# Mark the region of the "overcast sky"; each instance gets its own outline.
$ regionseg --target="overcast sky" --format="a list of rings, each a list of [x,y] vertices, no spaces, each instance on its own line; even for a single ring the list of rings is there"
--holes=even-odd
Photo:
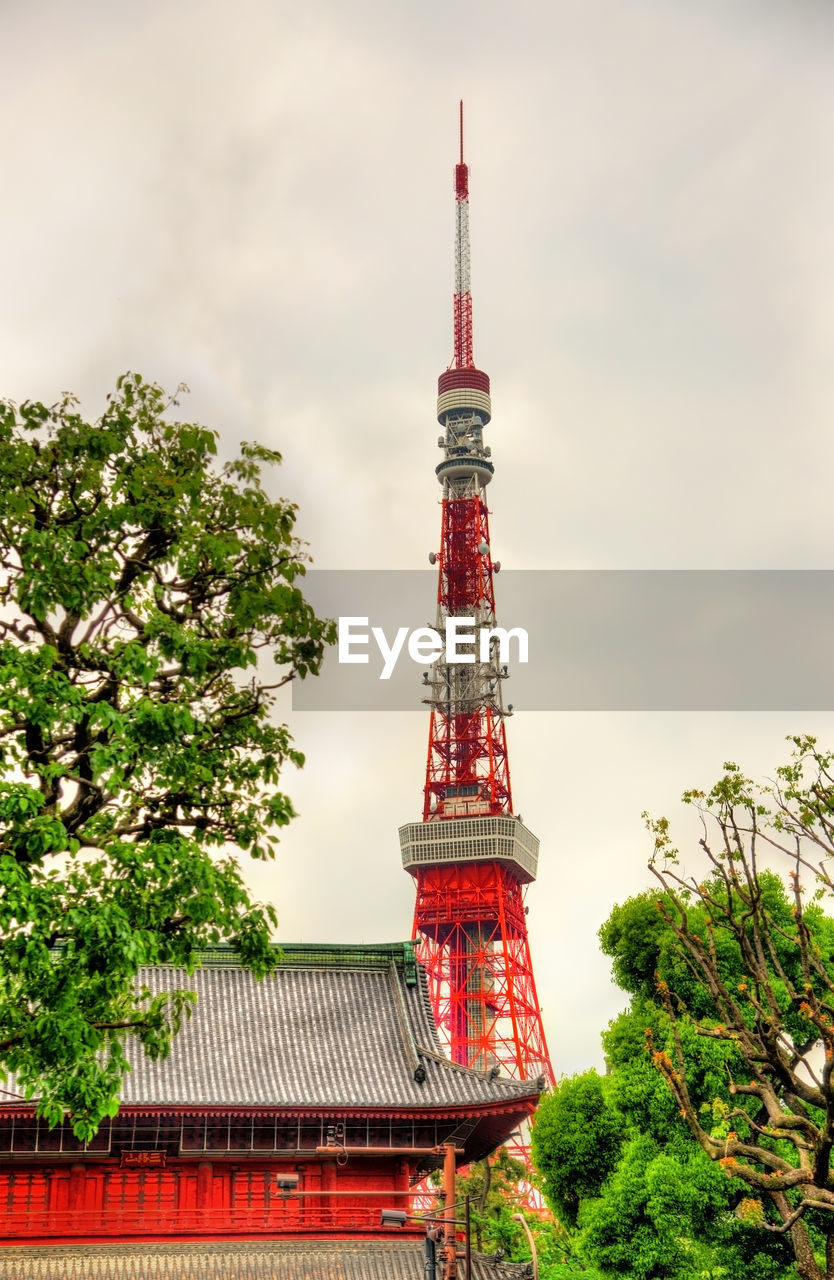
[[[506,569],[832,568],[834,273],[834,12],[827,0],[520,0],[516,4],[322,0],[307,5],[278,0],[0,1],[2,135],[0,139],[0,396],[49,400],[72,388],[93,417],[122,370],[192,390],[182,412],[220,430],[224,453],[253,438],[282,450],[286,462],[271,485],[300,504],[300,531],[324,569],[422,569],[439,536],[435,380],[451,359],[453,187],[458,98],[466,100],[476,361],[493,379],[492,545]],[[622,1005],[595,936],[613,904],[649,885],[641,810],[675,815],[683,788],[712,782],[727,757],[764,777],[785,757],[784,734],[809,729],[834,746],[834,715],[524,712],[509,723],[515,806],[542,841],[539,881],[529,889],[529,924],[545,1026],[557,1075],[600,1064],[599,1032]],[[396,827],[419,815],[428,722],[416,681],[414,713],[287,713],[309,764],[285,782],[300,812],[275,866],[250,878],[277,906],[286,940],[383,941],[410,935],[414,884],[400,868]]]

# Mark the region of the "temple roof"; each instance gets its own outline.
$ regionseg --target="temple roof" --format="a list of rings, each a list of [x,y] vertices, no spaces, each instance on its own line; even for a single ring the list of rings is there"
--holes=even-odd
[[[275,1107],[435,1110],[439,1108],[522,1107],[535,1101],[542,1083],[514,1081],[454,1065],[441,1053],[428,998],[425,975],[415,961],[412,943],[358,946],[283,944],[283,958],[273,974],[259,981],[239,965],[232,950],[220,948],[203,955],[203,967],[192,974],[166,966],[141,970],[140,979],[155,994],[180,988],[195,990],[199,998],[192,1017],[186,1020],[167,1059],[153,1061],[128,1045],[132,1068],[122,1090],[122,1105]]]
[[[13,1247],[0,1249],[0,1280],[138,1280],[191,1280],[195,1277],[217,1276],[225,1280],[414,1280],[423,1274],[423,1243],[419,1241],[379,1240],[313,1241],[170,1244],[152,1244]],[[521,1280],[532,1273],[529,1264],[509,1264],[472,1252],[472,1280]]]

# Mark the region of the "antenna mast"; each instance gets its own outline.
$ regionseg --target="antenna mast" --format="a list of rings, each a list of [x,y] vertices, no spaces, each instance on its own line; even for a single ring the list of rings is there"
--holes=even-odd
[[[463,100],[459,104],[459,124],[460,158],[455,170],[456,229],[455,252],[454,345],[453,368],[460,369],[474,368],[472,308],[470,273],[469,211],[468,168],[464,161]]]

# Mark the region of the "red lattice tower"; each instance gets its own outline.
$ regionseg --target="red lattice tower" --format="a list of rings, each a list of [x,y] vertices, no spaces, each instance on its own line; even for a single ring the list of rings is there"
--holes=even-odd
[[[403,864],[417,881],[413,935],[426,968],[435,1020],[455,1062],[484,1072],[497,1068],[514,1078],[554,1080],[539,1007],[527,934],[524,893],[537,872],[538,840],[513,813],[505,722],[512,708],[503,706],[502,685],[508,674],[508,644],[488,633],[497,628],[493,576],[500,567],[492,558],[485,491],[494,471],[482,433],[491,416],[489,377],[473,365],[472,308],[469,277],[468,168],[463,160],[463,114],[460,106],[461,158],[455,169],[456,231],[453,362],[438,382],[438,419],[444,431],[438,442],[444,455],[435,472],[443,487],[441,548],[429,558],[439,566],[436,628],[448,641],[449,627],[487,637],[483,652],[478,642],[467,647],[459,633],[457,651],[470,654],[465,662],[447,660],[445,651],[423,677],[429,689],[430,722],[423,819],[399,829]],[[523,1138],[517,1153],[529,1154]]]

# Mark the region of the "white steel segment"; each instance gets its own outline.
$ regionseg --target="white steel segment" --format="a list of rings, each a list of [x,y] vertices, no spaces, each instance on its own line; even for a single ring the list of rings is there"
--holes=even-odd
[[[437,416],[439,422],[444,423],[447,415],[455,413],[474,412],[480,415],[485,424],[491,420],[491,398],[488,394],[475,388],[456,387],[442,393],[437,399]]]
[[[496,720],[507,716],[502,704],[501,685],[504,678],[496,650],[491,663],[445,663],[439,657],[431,667],[423,683],[430,689],[430,696],[424,700],[428,705],[442,713],[445,719],[458,715],[471,715],[481,708],[491,708]],[[447,613],[441,604],[438,608],[437,629],[440,635],[445,633]],[[493,630],[496,625],[493,619],[474,623],[476,634],[475,648],[477,649],[477,632],[482,629]],[[472,616],[486,611],[473,608]]]
[[[447,482],[451,484],[466,480],[473,476],[477,477],[483,487],[491,481],[494,469],[491,463],[485,460],[459,460],[453,459],[440,463],[436,469],[436,474],[441,485]]]
[[[493,815],[476,817],[458,817],[405,824],[398,830],[403,867],[411,870],[423,865],[452,864],[458,862],[496,861],[513,865],[520,881],[529,882],[536,879],[539,847],[539,840],[519,819],[511,815]]]
[[[455,285],[455,294],[462,296],[470,293],[470,253],[469,230],[469,203],[459,199],[456,203]]]

